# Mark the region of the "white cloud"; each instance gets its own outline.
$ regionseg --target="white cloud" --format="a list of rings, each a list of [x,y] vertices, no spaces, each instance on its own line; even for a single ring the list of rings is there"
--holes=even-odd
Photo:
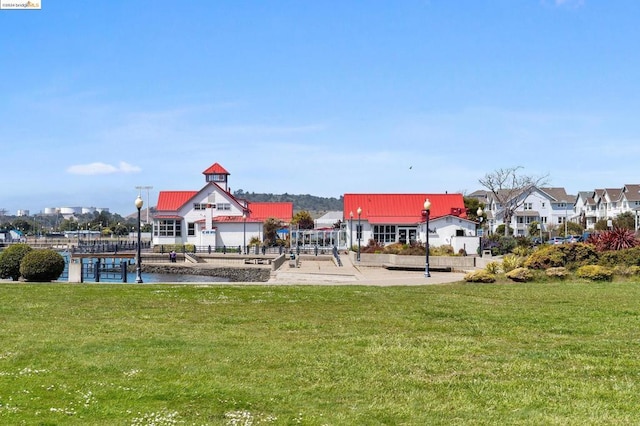
[[[71,174],[84,175],[97,175],[121,173],[134,173],[142,170],[137,166],[132,165],[125,162],[121,162],[116,166],[99,162],[95,162],[89,164],[73,165],[67,168],[67,172]]]

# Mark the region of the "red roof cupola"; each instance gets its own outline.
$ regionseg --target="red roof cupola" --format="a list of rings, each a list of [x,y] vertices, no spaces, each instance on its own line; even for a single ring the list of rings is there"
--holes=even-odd
[[[227,188],[228,180],[228,176],[231,174],[218,163],[215,163],[203,172],[206,182],[213,182],[220,186],[226,191],[228,191],[228,186]]]

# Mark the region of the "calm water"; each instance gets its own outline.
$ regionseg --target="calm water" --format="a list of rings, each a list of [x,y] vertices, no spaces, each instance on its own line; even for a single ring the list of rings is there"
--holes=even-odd
[[[209,276],[181,274],[169,274],[141,273],[143,283],[171,283],[178,282],[182,283],[215,282],[231,282],[228,278]],[[68,277],[68,266],[69,258],[68,253],[61,253],[65,259],[65,271],[58,281],[67,281]],[[123,282],[119,279],[114,279],[112,274],[102,274],[100,280],[102,282],[108,283],[112,282],[116,283]],[[92,272],[87,274],[85,269],[84,282],[87,283],[96,282]],[[136,276],[136,272],[127,272],[127,283],[135,283]],[[107,258],[103,260],[104,264],[120,263],[120,259],[114,259]],[[88,263],[95,264],[95,259],[81,259],[85,268]]]

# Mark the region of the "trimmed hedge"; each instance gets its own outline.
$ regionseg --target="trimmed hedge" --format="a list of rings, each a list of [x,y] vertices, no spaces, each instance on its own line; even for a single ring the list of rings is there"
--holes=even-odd
[[[494,274],[492,274],[485,270],[478,270],[467,273],[464,277],[464,281],[468,282],[491,283],[495,282],[496,278]]]
[[[65,265],[64,257],[55,251],[47,249],[41,249],[39,250],[33,250],[26,254],[22,260],[20,266],[20,273],[26,281],[47,282],[57,280],[63,272]]]
[[[579,268],[576,272],[576,276],[593,281],[610,281],[613,276],[613,271],[609,268],[598,265],[586,265]]]
[[[568,272],[566,268],[562,267],[555,267],[551,268],[548,268],[545,272],[546,276],[551,278],[564,279],[568,276]]]
[[[512,270],[506,273],[506,277],[516,282],[525,282],[532,281],[534,278],[532,271],[526,268],[520,267]]]

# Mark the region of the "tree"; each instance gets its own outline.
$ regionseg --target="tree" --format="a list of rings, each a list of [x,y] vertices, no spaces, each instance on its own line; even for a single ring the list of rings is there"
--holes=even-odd
[[[263,228],[264,241],[266,245],[275,245],[277,238],[277,231],[283,226],[280,220],[276,218],[269,218],[264,221]]]
[[[568,235],[581,235],[584,231],[584,229],[581,224],[574,222],[567,222],[566,226],[567,232]],[[561,234],[565,237],[568,236],[564,235],[564,226],[562,226]]]
[[[483,178],[479,179],[479,183],[484,187],[491,192],[496,202],[502,210],[504,223],[510,223],[515,212],[525,201],[528,196],[541,186],[546,185],[548,176],[536,177],[528,175],[523,175],[519,173],[521,166],[502,169],[498,169],[490,173],[487,173]],[[505,237],[508,229],[505,226]]]
[[[594,225],[594,230],[597,231],[604,231],[609,229],[608,222],[608,220],[606,219],[599,219]]]
[[[485,204],[481,203],[479,199],[474,197],[463,197],[465,208],[467,212],[467,218],[472,221],[476,221],[476,223],[479,219],[477,215],[478,208],[485,209]],[[485,217],[486,219],[486,214],[483,213],[483,221]]]
[[[291,223],[298,225],[299,229],[314,229],[315,223],[312,217],[308,211],[301,211],[296,213],[293,218]]]
[[[635,230],[635,221],[636,221],[634,213],[630,212],[625,212],[618,215],[613,221],[613,228],[619,228],[631,230]]]
[[[20,276],[20,264],[22,260],[27,254],[33,250],[31,247],[26,244],[13,244],[0,253],[0,278],[10,278],[14,281],[18,280]]]
[[[534,237],[539,237],[540,235],[540,231],[538,227],[541,226],[539,221],[534,221],[529,224],[528,229],[528,235]]]

